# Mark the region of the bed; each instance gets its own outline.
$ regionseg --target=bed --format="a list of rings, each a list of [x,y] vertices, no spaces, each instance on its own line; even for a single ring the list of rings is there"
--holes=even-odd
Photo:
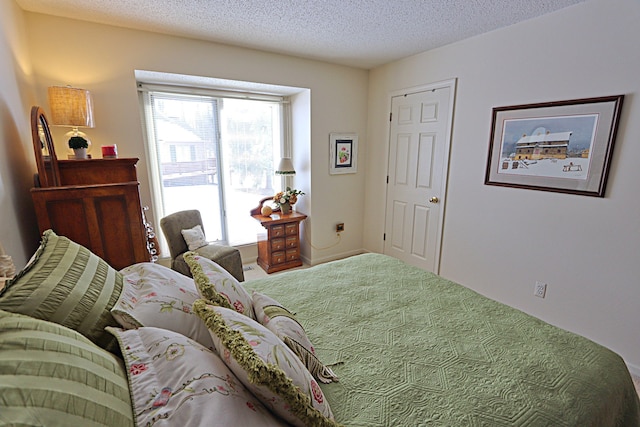
[[[186,257],[194,278],[188,278],[158,264],[142,263],[117,271],[81,246],[48,230],[31,262],[0,293],[0,425],[109,425],[194,425],[329,426],[640,426],[640,403],[625,363],[617,354],[597,344],[473,292],[467,288],[384,255],[364,254],[302,270],[291,271],[240,284],[213,262],[189,253]],[[286,322],[293,332],[281,334],[276,319]]]
[[[587,339],[555,327],[515,309],[489,299],[462,286],[389,257],[378,254],[364,254],[331,263],[247,283],[248,287],[265,292],[292,308],[311,336],[321,360],[330,363],[340,382],[322,385],[337,420],[349,426],[411,426],[416,425],[471,426],[589,426],[640,425],[638,399],[625,364],[617,354]]]

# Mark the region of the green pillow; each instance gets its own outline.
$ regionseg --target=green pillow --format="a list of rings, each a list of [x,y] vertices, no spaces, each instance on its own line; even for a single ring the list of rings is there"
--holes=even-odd
[[[193,305],[193,309],[209,328],[216,351],[242,384],[275,413],[293,426],[334,427],[340,426],[334,419],[331,409],[320,387],[310,374],[301,360],[273,333],[256,321],[234,310],[208,304],[204,299],[197,299]]]
[[[112,354],[98,347],[77,332],[56,324],[0,310],[0,425],[41,426],[55,427],[60,426],[134,426],[133,416],[126,372],[122,361]]]
[[[315,350],[305,330],[292,313],[285,308],[278,302],[270,297],[254,290],[252,296],[254,311],[258,321],[282,340],[300,359],[305,365],[311,374],[318,380],[323,383],[337,382],[338,378],[331,369],[321,363],[315,354]]]
[[[234,310],[255,320],[255,315],[251,296],[237,279],[217,263],[192,251],[188,251],[183,256],[185,261],[189,267],[193,277],[197,289],[201,297],[211,303],[219,306]]]
[[[113,352],[119,351],[116,339],[103,329],[107,326],[119,326],[110,312],[120,295],[123,285],[123,276],[103,260],[84,247],[63,236],[58,236],[50,229],[43,233],[41,245],[25,268],[0,291],[0,310],[23,314],[40,319],[57,323],[79,332],[101,347]]]

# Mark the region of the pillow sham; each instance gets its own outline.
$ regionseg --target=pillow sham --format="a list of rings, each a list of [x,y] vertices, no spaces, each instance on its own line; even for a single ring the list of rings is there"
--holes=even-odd
[[[86,248],[65,237],[56,235],[51,229],[43,233],[41,244],[30,261],[13,279],[6,283],[4,290],[0,291],[0,309],[54,322],[79,332],[101,347],[111,351],[117,351],[118,347],[116,339],[103,329],[107,326],[118,326],[110,311],[122,291],[123,276],[103,260]]]
[[[322,364],[316,356],[314,348],[303,327],[299,323],[293,314],[275,300],[265,295],[254,290],[252,293],[252,298],[255,315],[258,321],[282,340],[298,357],[305,365],[311,374],[319,381],[324,383],[328,383],[339,380],[331,369]]]
[[[210,330],[218,354],[222,355],[224,361],[241,382],[273,412],[291,424],[297,426],[337,426],[330,408],[320,387],[297,357],[277,336],[254,320],[235,311],[222,307],[207,304],[205,300],[199,299],[194,304],[194,310],[203,320]]]
[[[213,261],[194,252],[190,251],[184,254],[184,259],[189,267],[200,296],[212,304],[234,310],[251,318],[255,319],[251,296],[237,279],[222,267]]]
[[[186,276],[162,265],[148,262],[135,264],[119,271],[123,276],[123,290],[111,311],[112,315],[121,326],[126,329],[133,329],[145,326],[157,327],[177,332],[190,338],[211,349],[213,348],[213,343],[207,328],[199,317],[192,312],[192,304],[199,296],[193,280]]]
[[[219,356],[198,343],[178,333],[153,327],[144,327],[134,330],[125,330],[108,327],[108,331],[117,336],[127,368],[137,426],[174,426],[285,426],[284,422],[278,420],[245,388],[224,363]]]
[[[199,224],[190,229],[185,229],[181,230],[181,235],[182,233],[184,239],[187,244],[189,250],[193,251],[200,248],[208,245],[202,228]]]
[[[85,426],[134,426],[134,421],[125,366],[116,356],[100,348],[77,332],[57,324],[5,311],[0,311],[0,371],[2,379],[0,383],[0,425],[44,425],[52,427]]]

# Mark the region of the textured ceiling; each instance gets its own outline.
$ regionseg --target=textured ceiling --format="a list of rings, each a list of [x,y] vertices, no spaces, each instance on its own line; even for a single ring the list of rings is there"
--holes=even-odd
[[[22,8],[29,11],[181,36],[252,48],[369,69],[388,62],[542,15],[586,0],[270,0],[16,0]]]

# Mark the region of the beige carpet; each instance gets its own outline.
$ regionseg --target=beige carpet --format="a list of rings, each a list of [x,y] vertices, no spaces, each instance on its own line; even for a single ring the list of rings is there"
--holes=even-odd
[[[268,274],[259,266],[254,262],[250,263],[243,264],[243,269],[244,271],[245,281],[247,281],[267,277],[280,273],[293,270],[308,268],[309,266],[305,264],[303,266],[292,269],[284,270],[276,273]]]

